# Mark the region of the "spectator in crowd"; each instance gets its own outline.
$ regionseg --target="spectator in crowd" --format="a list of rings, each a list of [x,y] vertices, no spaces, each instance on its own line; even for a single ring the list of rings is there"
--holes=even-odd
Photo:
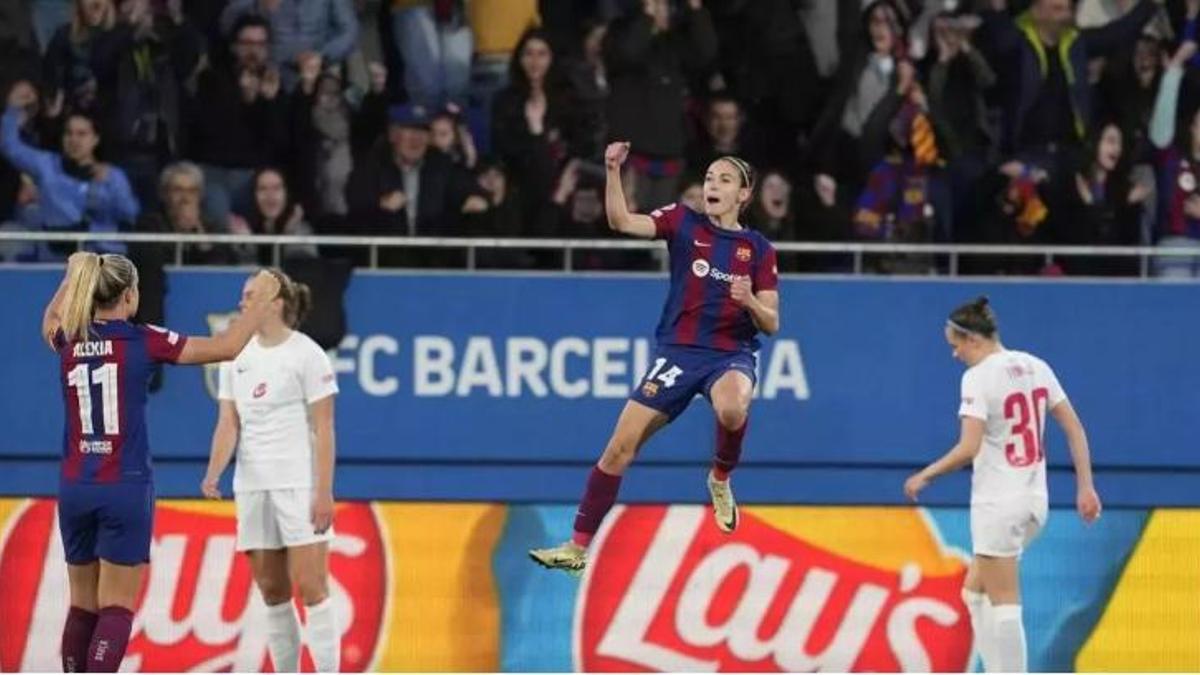
[[[459,166],[470,171],[475,170],[478,159],[478,153],[472,133],[461,117],[461,112],[452,105],[434,115],[431,121],[431,145],[448,156]]]
[[[149,0],[123,0],[120,6],[121,18],[110,39],[97,46],[95,73],[101,92],[100,105],[107,153],[126,172],[140,202],[147,208],[156,208],[158,179],[162,168],[174,157],[180,155],[184,138],[183,105],[186,83],[194,84],[204,51],[203,35],[183,17],[153,12]]]
[[[52,146],[54,137],[58,134],[55,123],[45,116],[42,100],[32,80],[22,78],[16,80],[6,87],[11,100],[23,102],[22,121],[18,129],[19,138],[28,146],[42,149]],[[27,211],[36,210],[37,196],[32,180],[4,158],[0,156],[0,223],[12,221],[28,222],[25,217]]]
[[[979,202],[974,211],[975,217],[963,224],[957,234],[960,241],[1014,245],[1051,243],[1047,225],[1049,213],[1048,196],[1053,192],[1048,182],[1048,174],[1038,166],[1011,160],[985,174],[978,184],[975,193]],[[1044,262],[1040,257],[1020,256],[963,256],[960,260],[960,271],[969,274],[1011,274],[1026,275],[1035,274],[1042,270]]]
[[[391,109],[386,141],[356,163],[346,188],[351,226],[376,235],[409,236],[458,236],[462,234],[462,215],[486,211],[487,203],[472,184],[469,174],[455,165],[449,157],[429,147],[428,116],[420,106],[402,105]]]
[[[688,154],[688,171],[695,173],[704,173],[711,162],[722,156],[733,155],[741,158],[756,166],[763,160],[754,149],[745,140],[745,120],[742,109],[737,99],[724,95],[717,95],[708,100],[704,121],[704,134],[691,147]]]
[[[30,87],[15,87],[7,96],[7,109],[0,123],[0,153],[18,170],[30,176],[37,191],[38,226],[49,231],[82,231],[114,233],[137,218],[139,206],[123,170],[97,160],[96,151],[100,138],[95,121],[80,112],[67,115],[62,138],[61,154],[33,148],[21,137],[20,129],[35,99]],[[100,241],[89,244],[87,248],[100,252],[125,253],[124,243]],[[54,259],[74,249],[74,245],[42,247],[38,258]]]
[[[1187,128],[1176,134],[1179,94],[1184,77],[1184,70],[1197,53],[1197,42],[1187,40],[1178,48],[1162,78],[1149,133],[1150,140],[1157,149],[1156,160],[1160,220],[1158,245],[1173,248],[1192,248],[1200,252],[1200,145],[1200,108],[1190,109],[1184,117],[1188,122]],[[1159,276],[1179,278],[1200,277],[1200,257],[1164,257],[1155,259],[1155,273]]]
[[[270,25],[263,19],[250,14],[239,19],[232,33],[231,58],[218,61],[200,75],[197,94],[188,100],[189,157],[200,165],[205,174],[205,210],[216,222],[224,222],[235,207],[243,211],[250,202],[250,184],[255,168],[284,160],[290,142],[287,103],[281,92],[280,73],[269,62]]]
[[[791,164],[798,149],[797,140],[819,111],[816,107],[821,100],[820,83],[816,61],[799,13],[791,0],[734,0],[722,3],[710,3],[720,43],[715,84],[722,85],[715,90],[739,101],[743,116],[753,122],[747,125],[755,139],[770,138],[777,141],[769,144],[753,143],[760,156],[748,157],[752,162],[783,166]]]
[[[604,146],[607,135],[607,121],[605,115],[605,105],[610,91],[604,58],[603,47],[608,29],[608,24],[593,20],[585,23],[580,54],[575,58],[568,60],[565,66],[582,115],[586,117],[585,128],[591,130],[592,138],[583,140],[585,145],[595,149],[596,157],[588,158],[599,160],[599,152]]]
[[[1149,126],[1165,59],[1161,41],[1152,35],[1141,34],[1132,50],[1126,50],[1109,61],[1096,90],[1099,118],[1114,120],[1121,129],[1129,134],[1124,145],[1126,157],[1135,162],[1152,162],[1152,150],[1146,136]]]
[[[947,202],[939,205],[947,222],[947,231],[954,232],[957,225],[966,224],[970,217],[975,185],[984,175],[993,161],[994,134],[989,125],[984,93],[996,83],[996,75],[985,58],[972,44],[971,34],[979,25],[975,17],[959,13],[941,12],[930,21],[931,47],[925,63],[929,110],[947,168],[948,193]]]
[[[631,141],[630,165],[637,176],[637,201],[647,208],[653,209],[671,202],[677,197],[680,177],[683,172],[687,139],[684,120],[685,89],[689,74],[704,72],[716,57],[718,46],[712,18],[699,0],[689,0],[674,7],[668,0],[642,0],[638,8],[613,22],[605,39],[605,61],[611,93],[608,100],[607,113],[610,137]]]
[[[772,242],[792,241],[797,238],[797,223],[791,182],[785,174],[778,170],[768,170],[760,177],[758,192],[749,209],[745,221],[755,229],[761,232]]]
[[[314,231],[306,219],[303,207],[291,194],[283,170],[271,166],[258,170],[253,179],[254,201],[250,212],[243,218],[234,215],[234,230],[262,235],[312,236]],[[281,259],[302,258],[312,258],[318,255],[316,246],[307,244],[291,244],[280,247]],[[277,266],[281,261],[276,260],[272,246],[251,246],[255,262],[262,266]]]
[[[333,72],[322,72],[322,61],[320,55],[310,54],[302,60],[300,71],[300,83],[293,95],[289,106],[292,117],[292,138],[295,173],[302,194],[307,196],[307,206],[318,213],[344,215],[347,211],[345,200],[345,187],[353,165],[352,139],[355,112],[344,94],[345,90],[341,77]]]
[[[548,233],[567,238],[600,239],[611,239],[611,231],[607,223],[604,208],[604,178],[603,167],[593,170],[588,163],[577,159],[569,162],[563,172],[551,202],[551,208],[547,213],[552,217],[546,228]],[[657,268],[652,256],[647,251],[599,249],[582,249],[572,252],[572,268],[584,270],[648,270]]]
[[[221,15],[221,28],[226,34],[237,25],[238,20],[249,15],[259,15],[269,23],[271,60],[281,73],[285,90],[290,91],[299,80],[299,72],[304,61],[316,55],[327,65],[342,64],[354,49],[359,35],[358,19],[352,3],[347,0],[230,0]]]
[[[404,64],[404,85],[411,102],[430,110],[437,109],[450,102],[464,109],[468,103],[474,42],[464,9],[464,0],[392,0],[392,35]]]
[[[25,7],[29,12],[37,48],[41,53],[45,53],[56,31],[65,23],[69,22],[74,8],[74,0],[31,0],[14,3],[17,7]]]
[[[1079,146],[1088,137],[1094,106],[1087,59],[1107,56],[1135,42],[1141,29],[1154,16],[1158,6],[1154,0],[1141,0],[1131,12],[1105,26],[1081,30],[1075,27],[1070,0],[1034,0],[1028,10],[1014,20],[1007,12],[1007,0],[989,0],[992,9],[983,13],[985,30],[991,40],[994,64],[1009,71],[1007,81],[1016,88],[1007,97],[1002,149],[1019,154],[1040,163],[1053,173],[1061,159],[1060,150]]]
[[[540,22],[536,0],[471,0],[466,5],[466,12],[473,37],[475,54],[473,59],[471,89],[473,103],[477,103],[485,116],[490,117],[492,98],[509,83],[510,62],[522,38],[528,30],[538,26]]]
[[[238,228],[230,228],[231,220],[217,221],[205,214],[202,208],[206,177],[199,166],[186,160],[167,165],[160,178],[160,210],[144,212],[136,227],[141,232],[197,235],[210,234],[249,234],[242,222]],[[254,247],[204,242],[183,244],[182,261],[188,265],[227,265],[250,264],[255,258]],[[139,259],[161,265],[175,260],[175,245],[138,246]]]
[[[494,106],[492,127],[495,151],[510,169],[524,196],[523,212],[529,220],[536,220],[548,197],[552,193],[555,179],[569,157],[589,156],[591,149],[581,146],[591,136],[581,129],[583,120],[568,84],[556,62],[547,33],[533,28],[522,37],[511,65],[510,84],[497,95]]]
[[[386,79],[386,68],[387,58],[382,41],[380,20],[385,10],[386,0],[352,0],[359,29],[354,48],[346,60],[345,66],[346,80],[355,94],[361,94],[371,90],[378,71],[382,69]]]
[[[482,237],[526,238],[538,236],[538,223],[525,219],[522,210],[522,202],[509,178],[502,162],[494,159],[486,159],[479,164],[476,174],[477,188],[487,201],[487,210],[464,215],[464,235]],[[543,266],[539,262],[547,258],[547,252],[515,249],[480,249],[475,252],[477,268],[530,269]],[[558,252],[548,252],[556,257]]]
[[[1097,132],[1089,144],[1087,156],[1065,181],[1060,181],[1055,185],[1056,193],[1052,199],[1050,229],[1057,244],[1133,246],[1140,242],[1141,212],[1151,194],[1149,186],[1132,182],[1124,146],[1124,134],[1115,122],[1110,121],[1096,126]],[[1066,259],[1061,262],[1067,273],[1075,275],[1127,275],[1137,272],[1139,262],[1133,258],[1113,258],[1079,257]]]
[[[819,194],[834,194],[837,202],[851,200],[859,194],[868,171],[884,157],[890,142],[889,127],[904,102],[900,92],[909,90],[916,80],[916,71],[911,62],[903,58],[907,33],[902,15],[891,0],[874,0],[865,9],[862,16],[867,43],[843,59],[826,105],[815,127],[812,138],[813,163],[816,170],[814,189]]]
[[[47,48],[44,77],[50,93],[47,98],[52,101],[63,101],[53,106],[63,105],[65,111],[90,113],[94,110],[99,90],[94,68],[97,47],[110,39],[117,22],[116,8],[113,0],[75,0],[73,11],[70,21],[57,29]]]

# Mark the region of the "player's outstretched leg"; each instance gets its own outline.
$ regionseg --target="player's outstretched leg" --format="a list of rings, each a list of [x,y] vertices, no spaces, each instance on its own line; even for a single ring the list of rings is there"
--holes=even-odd
[[[737,465],[741,456],[743,440],[748,427],[748,414],[753,391],[753,382],[747,374],[738,370],[728,370],[712,386],[709,394],[716,417],[716,435],[713,465],[707,481],[717,526],[722,532],[731,533],[736,530],[738,523],[738,510],[730,482],[730,475]]]
[[[586,550],[605,517],[616,501],[624,471],[631,464],[639,449],[668,419],[666,415],[635,401],[628,401],[620,416],[613,434],[600,460],[589,475],[584,494],[577,511],[572,540],[551,548],[530,550],[529,554],[532,560],[549,569],[560,569],[575,575],[581,574],[586,566],[587,559]]]
[[[78,565],[68,564],[71,605],[64,626],[61,643],[61,659],[64,672],[85,672],[89,646],[99,617],[97,613],[97,589],[99,578],[99,562]]]

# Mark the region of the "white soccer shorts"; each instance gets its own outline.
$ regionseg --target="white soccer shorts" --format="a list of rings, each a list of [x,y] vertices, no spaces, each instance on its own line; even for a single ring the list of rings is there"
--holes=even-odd
[[[1046,500],[1025,498],[1004,502],[972,504],[970,511],[970,523],[974,554],[995,557],[1019,557],[1045,525],[1048,515]]]
[[[261,490],[240,492],[235,495],[237,515],[237,547],[238,552],[252,550],[277,550],[333,540],[333,527],[322,534],[315,534],[311,519],[311,508],[314,491],[310,488],[289,488],[291,489]]]

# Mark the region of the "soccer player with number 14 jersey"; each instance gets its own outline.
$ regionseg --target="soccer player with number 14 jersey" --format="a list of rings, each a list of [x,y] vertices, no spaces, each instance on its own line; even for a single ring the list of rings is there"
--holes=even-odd
[[[670,289],[656,333],[657,349],[653,363],[623,410],[602,457],[590,473],[574,525],[573,539],[553,548],[530,550],[530,557],[541,566],[577,574],[585,570],[587,547],[615,502],[623,475],[642,445],[685,410],[697,393],[710,400],[717,418],[715,458],[707,480],[717,528],[729,534],[738,526],[738,514],[729,479],[740,458],[756,376],[758,333],[775,334],[779,328],[779,300],[775,250],[765,237],[739,223],[740,212],[753,196],[752,167],[737,157],[720,157],[708,167],[704,182],[704,214],[680,205],[669,205],[648,216],[628,213],[619,171],[629,152],[629,143],[612,143],[606,150],[607,179],[606,207],[610,228],[633,237],[666,240],[671,263]]]

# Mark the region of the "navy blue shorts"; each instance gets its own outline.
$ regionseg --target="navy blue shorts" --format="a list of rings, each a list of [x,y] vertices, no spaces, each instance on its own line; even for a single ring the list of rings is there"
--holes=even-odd
[[[710,390],[714,383],[727,372],[733,370],[745,373],[752,383],[756,382],[756,358],[753,354],[744,352],[728,352],[702,348],[675,346],[659,346],[647,373],[631,396],[632,400],[663,413],[672,421],[685,410],[695,396],[699,394],[709,399]]]
[[[149,562],[154,517],[155,495],[152,483],[77,484],[60,486],[58,503],[60,531],[67,563],[75,565],[87,564],[100,559],[121,565],[134,565]]]

